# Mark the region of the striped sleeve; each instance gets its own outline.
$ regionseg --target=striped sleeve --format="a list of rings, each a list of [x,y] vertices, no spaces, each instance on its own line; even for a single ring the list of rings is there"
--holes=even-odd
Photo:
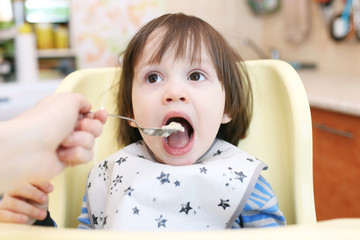
[[[241,214],[234,224],[233,228],[255,228],[268,227],[281,226],[286,225],[286,221],[284,215],[280,210],[278,206],[277,199],[269,183],[261,176],[260,176]]]
[[[78,228],[79,229],[91,229],[90,222],[90,220],[88,212],[86,199],[86,195],[84,195],[83,200],[81,207],[81,213],[79,217],[78,218],[79,223]]]

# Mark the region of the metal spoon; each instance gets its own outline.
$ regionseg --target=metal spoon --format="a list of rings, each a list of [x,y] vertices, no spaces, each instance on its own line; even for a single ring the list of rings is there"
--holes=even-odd
[[[164,126],[161,128],[145,128],[141,127],[137,121],[131,118],[126,117],[112,114],[108,114],[108,116],[131,121],[135,123],[136,124],[138,129],[144,133],[151,136],[156,136],[167,137],[176,132],[180,131],[184,132],[184,128],[181,124],[174,122],[172,122],[168,125]]]

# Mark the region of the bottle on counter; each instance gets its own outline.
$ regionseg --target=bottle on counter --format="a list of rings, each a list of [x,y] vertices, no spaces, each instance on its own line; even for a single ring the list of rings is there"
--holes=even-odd
[[[18,33],[15,39],[15,62],[17,81],[23,83],[33,83],[38,81],[38,70],[39,72],[38,65],[37,53],[36,46],[36,40],[32,30],[31,24],[25,23],[18,28]]]

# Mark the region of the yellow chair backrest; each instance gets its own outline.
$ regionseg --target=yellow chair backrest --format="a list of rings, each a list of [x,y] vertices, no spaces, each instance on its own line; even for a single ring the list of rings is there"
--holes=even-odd
[[[248,69],[253,90],[254,98],[254,113],[247,138],[239,142],[239,147],[252,154],[268,164],[270,170],[262,172],[272,186],[277,196],[280,208],[285,215],[288,224],[311,223],[316,222],[313,189],[312,164],[312,135],[310,111],[306,94],[300,78],[292,67],[283,61],[275,60],[254,60],[245,62]],[[103,134],[96,141],[94,159],[89,164],[69,168],[55,178],[53,182],[55,189],[50,196],[50,204],[49,208],[52,216],[60,227],[77,227],[77,218],[80,213],[82,199],[84,194],[87,175],[91,167],[98,161],[102,160],[120,148],[117,142],[116,125],[116,119],[108,118]],[[120,68],[101,68],[93,69],[78,70],[65,78],[56,92],[78,92],[84,95],[92,104],[94,110],[104,108],[111,112],[115,112],[116,88],[111,86],[119,80]]]
[[[297,73],[288,63],[278,60],[257,60],[253,61],[248,61],[247,65],[254,94],[254,111],[252,120],[247,138],[241,141],[238,146],[268,164],[269,169],[261,174],[269,181],[277,197],[280,208],[285,215],[288,224],[311,223],[316,222],[313,188],[312,153],[312,131],[310,109],[306,93],[302,82]]]

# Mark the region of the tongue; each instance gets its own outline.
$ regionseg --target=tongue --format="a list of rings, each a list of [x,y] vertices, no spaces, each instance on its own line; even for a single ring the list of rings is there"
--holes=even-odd
[[[183,125],[183,126],[185,130],[184,132],[179,131],[170,135],[167,139],[168,143],[169,146],[175,148],[181,148],[186,146],[189,142],[190,141],[189,136],[188,127]]]

